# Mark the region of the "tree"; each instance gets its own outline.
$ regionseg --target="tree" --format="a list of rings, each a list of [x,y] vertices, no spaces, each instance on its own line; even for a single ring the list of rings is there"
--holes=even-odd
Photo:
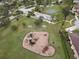
[[[3,12],[4,10],[3,16],[8,17],[9,15],[9,9],[10,7],[8,3],[5,3],[3,7],[4,7],[4,8]]]
[[[11,28],[14,32],[15,31],[18,29],[17,25],[12,25]]]
[[[36,0],[37,5],[41,5],[41,4],[43,0]]]
[[[47,0],[46,3],[48,5],[50,5],[52,1],[53,0]]]
[[[0,18],[0,23],[1,21],[0,26],[5,26],[9,24],[10,24],[10,22],[9,18],[2,18],[1,20]]]
[[[25,28],[27,26],[25,22],[22,22],[23,27]]]
[[[70,13],[70,9],[67,5],[67,7],[64,7],[62,10],[62,12],[64,16],[64,20],[66,20],[66,18],[69,14]]]
[[[41,8],[38,4],[35,8],[35,11],[40,12],[41,12]]]
[[[9,4],[5,3],[5,4],[0,6],[0,16],[5,16],[6,18],[9,14]]]
[[[29,11],[27,15],[27,17],[35,16],[34,12],[32,10],[31,12]]]
[[[23,0],[22,2],[25,6],[34,5],[34,4],[33,0]]]
[[[41,26],[42,22],[43,22],[43,18],[42,17],[38,17],[40,18],[33,23],[37,26]]]
[[[14,0],[12,4],[13,8],[16,8],[14,9],[18,8],[17,1],[18,0]]]
[[[74,6],[73,5],[73,0],[63,0],[64,4],[68,5],[70,7]]]
[[[4,12],[4,6],[0,6],[0,16],[3,16]]]
[[[23,14],[23,12],[18,10],[16,12],[17,15]]]
[[[28,11],[27,17],[30,18],[31,17],[31,13],[29,12]]]
[[[22,2],[25,6],[27,1],[25,0],[24,0]]]
[[[70,13],[70,9],[67,5],[66,7],[62,8],[62,14],[64,15],[64,19],[61,24],[60,30],[64,28],[63,27],[67,19],[66,20],[67,17]]]

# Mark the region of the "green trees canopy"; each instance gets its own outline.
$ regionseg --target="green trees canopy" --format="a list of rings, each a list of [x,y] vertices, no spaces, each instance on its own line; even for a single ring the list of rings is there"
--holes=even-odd
[[[73,0],[63,0],[64,4],[68,4],[66,5],[71,6],[73,5]]]

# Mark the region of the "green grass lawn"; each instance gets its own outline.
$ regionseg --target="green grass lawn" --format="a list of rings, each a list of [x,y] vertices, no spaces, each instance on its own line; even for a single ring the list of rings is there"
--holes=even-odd
[[[19,21],[14,21],[6,28],[0,28],[0,59],[66,59],[65,56],[66,58],[65,53],[63,49],[63,47],[61,43],[61,39],[58,33],[59,29],[60,29],[60,25],[62,24],[58,23],[60,24],[54,24],[56,25],[49,24],[45,22],[42,23],[48,27],[44,28],[40,27],[40,28],[35,27],[34,22],[36,20],[25,17],[22,17],[22,19],[21,17]],[[44,57],[34,53],[27,50],[22,47],[23,37],[24,39],[25,34],[31,32],[32,31],[45,31],[49,33],[49,43],[55,47],[56,51],[54,56],[50,57]],[[34,26],[31,28],[25,27],[27,28],[23,28],[22,23],[22,22],[26,22],[27,26],[30,25]],[[18,27],[18,30],[14,31],[12,31],[11,26],[14,25],[15,23]],[[52,43],[55,42],[54,44]]]
[[[55,5],[57,6],[47,8],[44,10],[46,10],[50,8],[56,10],[58,10],[58,13],[52,14],[52,16],[56,16],[57,18],[56,22],[60,22],[59,23],[52,25],[54,24],[49,24],[45,22],[43,22],[43,26],[44,25],[48,26],[46,28],[40,27],[36,27],[34,23],[35,19],[24,17],[20,17],[20,20],[19,21],[15,21],[15,19],[8,27],[2,28],[0,28],[0,59],[66,59],[67,56],[65,55],[65,51],[62,44],[61,38],[59,34],[59,30],[61,26],[62,22],[62,21],[64,18],[62,13],[61,12],[61,6]],[[50,44],[55,47],[56,51],[54,56],[50,57],[44,57],[29,51],[23,48],[22,45],[25,34],[30,33],[28,32],[33,32],[34,31],[45,31],[49,33],[49,44]],[[18,27],[19,28],[15,31],[14,31],[11,29],[12,25],[17,25]],[[73,25],[71,25],[67,22],[65,22],[64,28],[66,28],[71,26]],[[72,17],[70,14],[67,18],[67,20],[71,20],[72,18]],[[22,24],[23,22],[27,24],[26,25],[25,29]],[[32,25],[32,28],[28,28],[27,26],[30,25]],[[69,48],[69,52],[71,49]],[[52,43],[55,42],[54,44]],[[67,46],[69,47],[71,46]]]

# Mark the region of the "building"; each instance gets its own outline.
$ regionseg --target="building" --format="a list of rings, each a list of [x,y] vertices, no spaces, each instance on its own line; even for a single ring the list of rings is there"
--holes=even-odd
[[[73,11],[74,12],[78,14],[79,14],[79,4],[76,4],[75,6],[74,4]]]
[[[34,15],[34,17],[38,19],[41,17],[42,17],[42,19],[50,21],[52,20],[52,17],[49,15],[37,12],[34,12],[35,17]],[[22,13],[26,16],[27,16],[29,11],[30,13],[34,8],[35,10],[35,7],[29,8],[28,9],[24,7],[20,8],[17,10],[24,12]]]
[[[1,0],[0,2],[2,2],[6,3],[6,2],[10,3],[16,0]]]
[[[76,3],[79,3],[79,0],[75,0],[72,2]]]
[[[79,0],[74,0],[73,2],[74,4],[74,8],[73,6],[72,12],[74,12],[78,14],[79,14]]]
[[[75,59],[79,59],[79,34],[77,33],[70,33],[69,36],[71,47],[74,53],[74,55]]]

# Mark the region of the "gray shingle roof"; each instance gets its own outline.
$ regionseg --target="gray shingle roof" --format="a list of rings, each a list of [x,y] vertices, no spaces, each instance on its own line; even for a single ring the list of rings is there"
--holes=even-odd
[[[79,3],[79,0],[75,0],[72,2],[76,3]]]
[[[79,35],[75,33],[71,33],[70,35],[72,42],[75,47],[76,50],[79,56]]]

